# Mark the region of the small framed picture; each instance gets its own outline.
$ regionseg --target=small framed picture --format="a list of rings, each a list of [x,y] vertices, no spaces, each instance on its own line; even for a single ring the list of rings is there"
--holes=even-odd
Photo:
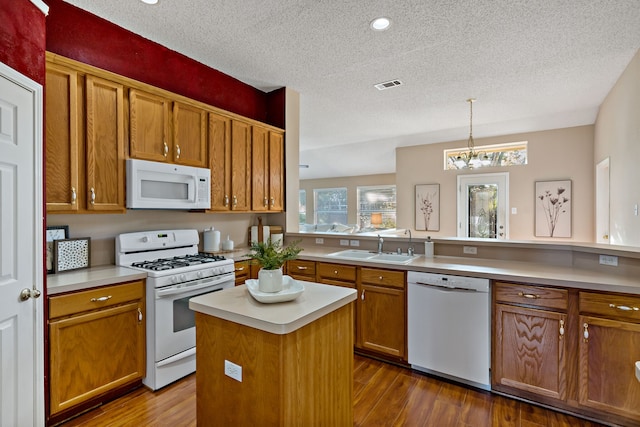
[[[47,273],[55,273],[54,264],[53,262],[54,258],[54,246],[53,242],[56,240],[61,240],[69,238],[69,226],[65,225],[58,226],[47,226],[46,231],[46,261]]]
[[[58,240],[54,240],[54,269],[56,273],[66,271],[87,268],[90,266],[90,240],[89,236],[84,238],[77,238]]]
[[[439,221],[440,213],[439,202],[439,184],[415,185],[415,230],[432,231],[439,231],[440,226]]]
[[[535,237],[552,237],[567,238],[571,237],[572,231],[572,180],[559,180],[557,181],[539,181],[535,182]]]

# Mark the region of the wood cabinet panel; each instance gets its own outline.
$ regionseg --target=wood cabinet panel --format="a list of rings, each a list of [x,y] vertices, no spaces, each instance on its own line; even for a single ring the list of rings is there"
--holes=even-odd
[[[141,381],[145,374],[145,317],[144,280],[62,295],[49,297],[49,357],[50,414],[66,417],[100,399],[107,393]]]
[[[267,129],[259,126],[253,126],[252,133],[252,202],[251,206],[253,211],[267,211],[269,208],[269,178],[268,174],[269,162],[269,133]]]
[[[269,193],[269,210],[274,211],[284,211],[284,134],[271,131],[269,133],[268,183]]]
[[[129,153],[132,158],[143,159],[153,161],[166,162],[170,160],[170,147],[171,143],[169,139],[170,101],[166,98],[134,89],[130,89],[129,94],[130,143]]]
[[[231,135],[231,210],[236,211],[248,211],[251,207],[251,126],[247,123],[236,120],[232,120]]]
[[[207,111],[184,103],[174,102],[173,105],[173,162],[180,164],[197,167],[207,167],[208,162],[207,155]]]
[[[248,259],[243,261],[236,261],[234,265],[235,267],[235,285],[238,286],[244,284],[247,279],[250,279],[250,267]]]
[[[502,304],[495,304],[495,344],[493,378],[494,383],[507,386],[560,400],[566,400],[567,382],[566,340],[565,330],[567,318],[566,314]]]
[[[395,271],[383,269],[361,267],[361,282],[364,284],[393,287],[401,289],[405,289],[406,278],[405,277],[405,273],[401,271]]]
[[[209,167],[211,171],[211,211],[228,211],[230,207],[231,181],[231,118],[210,112],[208,117],[208,137],[209,159]]]
[[[124,89],[122,85],[89,75],[86,78],[86,189],[87,209],[91,211],[125,211],[125,170],[124,137]]]
[[[617,295],[587,292],[580,292],[579,301],[580,312],[584,314],[592,314],[598,316],[602,316],[610,318],[617,318],[633,322],[640,322],[640,298],[628,295]]]
[[[293,278],[297,280],[310,281],[316,281],[316,261],[296,260],[287,261],[287,274]]]
[[[406,339],[406,313],[405,294],[403,290],[386,287],[361,284],[359,288],[360,297],[357,302],[358,306],[358,344],[361,348],[400,358],[405,358]]]
[[[46,212],[73,212],[79,209],[78,198],[80,175],[80,148],[81,140],[79,135],[78,120],[80,116],[78,85],[78,73],[71,69],[53,64],[47,64],[46,73],[45,97],[46,125],[46,150],[45,154],[46,174]]]
[[[583,331],[579,345],[579,400],[581,405],[630,418],[640,423],[640,384],[633,373],[635,361],[640,360],[640,324],[619,321],[587,316],[580,316],[580,324]],[[588,332],[588,338],[583,334]]]
[[[319,279],[328,279],[336,281],[342,281],[351,282],[355,284],[356,278],[356,267],[354,266],[345,265],[319,262],[316,267]]]
[[[565,289],[561,289],[533,286],[529,285],[497,282],[493,285],[497,301],[554,309],[566,310],[568,302],[568,293]]]

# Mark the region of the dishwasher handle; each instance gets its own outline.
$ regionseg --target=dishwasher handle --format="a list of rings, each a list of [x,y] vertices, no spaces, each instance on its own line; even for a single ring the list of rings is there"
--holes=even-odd
[[[413,284],[435,288],[441,290],[456,292],[481,292],[478,290],[473,288],[469,288],[461,287],[444,283],[440,284],[434,284],[417,281],[412,283],[411,282],[408,284]]]

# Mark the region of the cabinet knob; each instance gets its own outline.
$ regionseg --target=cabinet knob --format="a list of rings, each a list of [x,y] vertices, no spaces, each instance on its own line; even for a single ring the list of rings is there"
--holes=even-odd
[[[364,301],[365,299],[365,291],[363,288],[361,296],[361,300]]]
[[[167,141],[163,142],[163,153],[164,157],[167,157],[168,153],[168,146],[166,142]]]
[[[90,201],[91,205],[94,205],[95,203],[96,195],[95,190],[92,186],[90,189]]]
[[[615,309],[623,311],[639,311],[640,309],[640,308],[636,307],[631,307],[622,305],[610,304],[609,303],[609,307]]]
[[[268,206],[268,201],[267,197],[265,197],[263,202],[263,206],[266,207]]]
[[[583,340],[585,343],[588,342],[589,336],[588,325],[589,327],[588,323],[584,323],[583,326]]]
[[[176,144],[176,159],[179,159],[181,154],[181,150],[179,144]]]
[[[337,275],[338,275],[338,271],[336,270],[334,270],[334,274]]]
[[[233,198],[233,206],[236,207],[238,202],[237,196],[234,195]]]
[[[109,296],[105,296],[96,298],[91,298],[90,301],[93,302],[103,302],[107,301],[113,297],[111,295],[107,295]]]
[[[539,295],[526,293],[520,292],[519,291],[518,296],[523,297],[529,299],[538,299],[539,297]]]
[[[76,203],[77,197],[76,191],[75,187],[72,187],[71,190],[71,203],[74,204]]]
[[[309,268],[305,266],[297,266],[297,269],[300,270],[306,270]]]
[[[143,318],[143,316],[142,312],[140,308],[137,309],[138,313],[138,319],[139,323],[142,322]]]
[[[379,276],[378,278],[381,282],[384,278],[383,276]]]
[[[563,338],[565,331],[564,325],[564,321],[562,318],[560,321],[559,333],[560,337],[561,340]]]
[[[274,207],[275,205],[275,198],[273,197],[271,197],[271,207]]]
[[[229,206],[229,197],[230,196],[226,195],[224,197],[224,206],[227,207]]]

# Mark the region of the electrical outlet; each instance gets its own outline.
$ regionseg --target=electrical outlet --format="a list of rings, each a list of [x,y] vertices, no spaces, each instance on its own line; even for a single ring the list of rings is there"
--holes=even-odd
[[[599,258],[599,263],[603,265],[614,266],[618,266],[618,257],[616,256],[604,255],[600,255]]]
[[[225,375],[230,377],[234,379],[239,382],[242,382],[242,367],[234,363],[227,360],[225,360],[224,363],[224,371]]]
[[[343,246],[349,246],[349,240],[347,239],[340,239],[340,245]]]
[[[324,239],[322,238],[316,238],[315,241],[316,244],[324,244]]]
[[[355,247],[359,247],[360,245],[360,244],[359,240],[350,240],[350,246]]]
[[[463,253],[466,254],[477,254],[477,247],[471,246],[463,246]]]

